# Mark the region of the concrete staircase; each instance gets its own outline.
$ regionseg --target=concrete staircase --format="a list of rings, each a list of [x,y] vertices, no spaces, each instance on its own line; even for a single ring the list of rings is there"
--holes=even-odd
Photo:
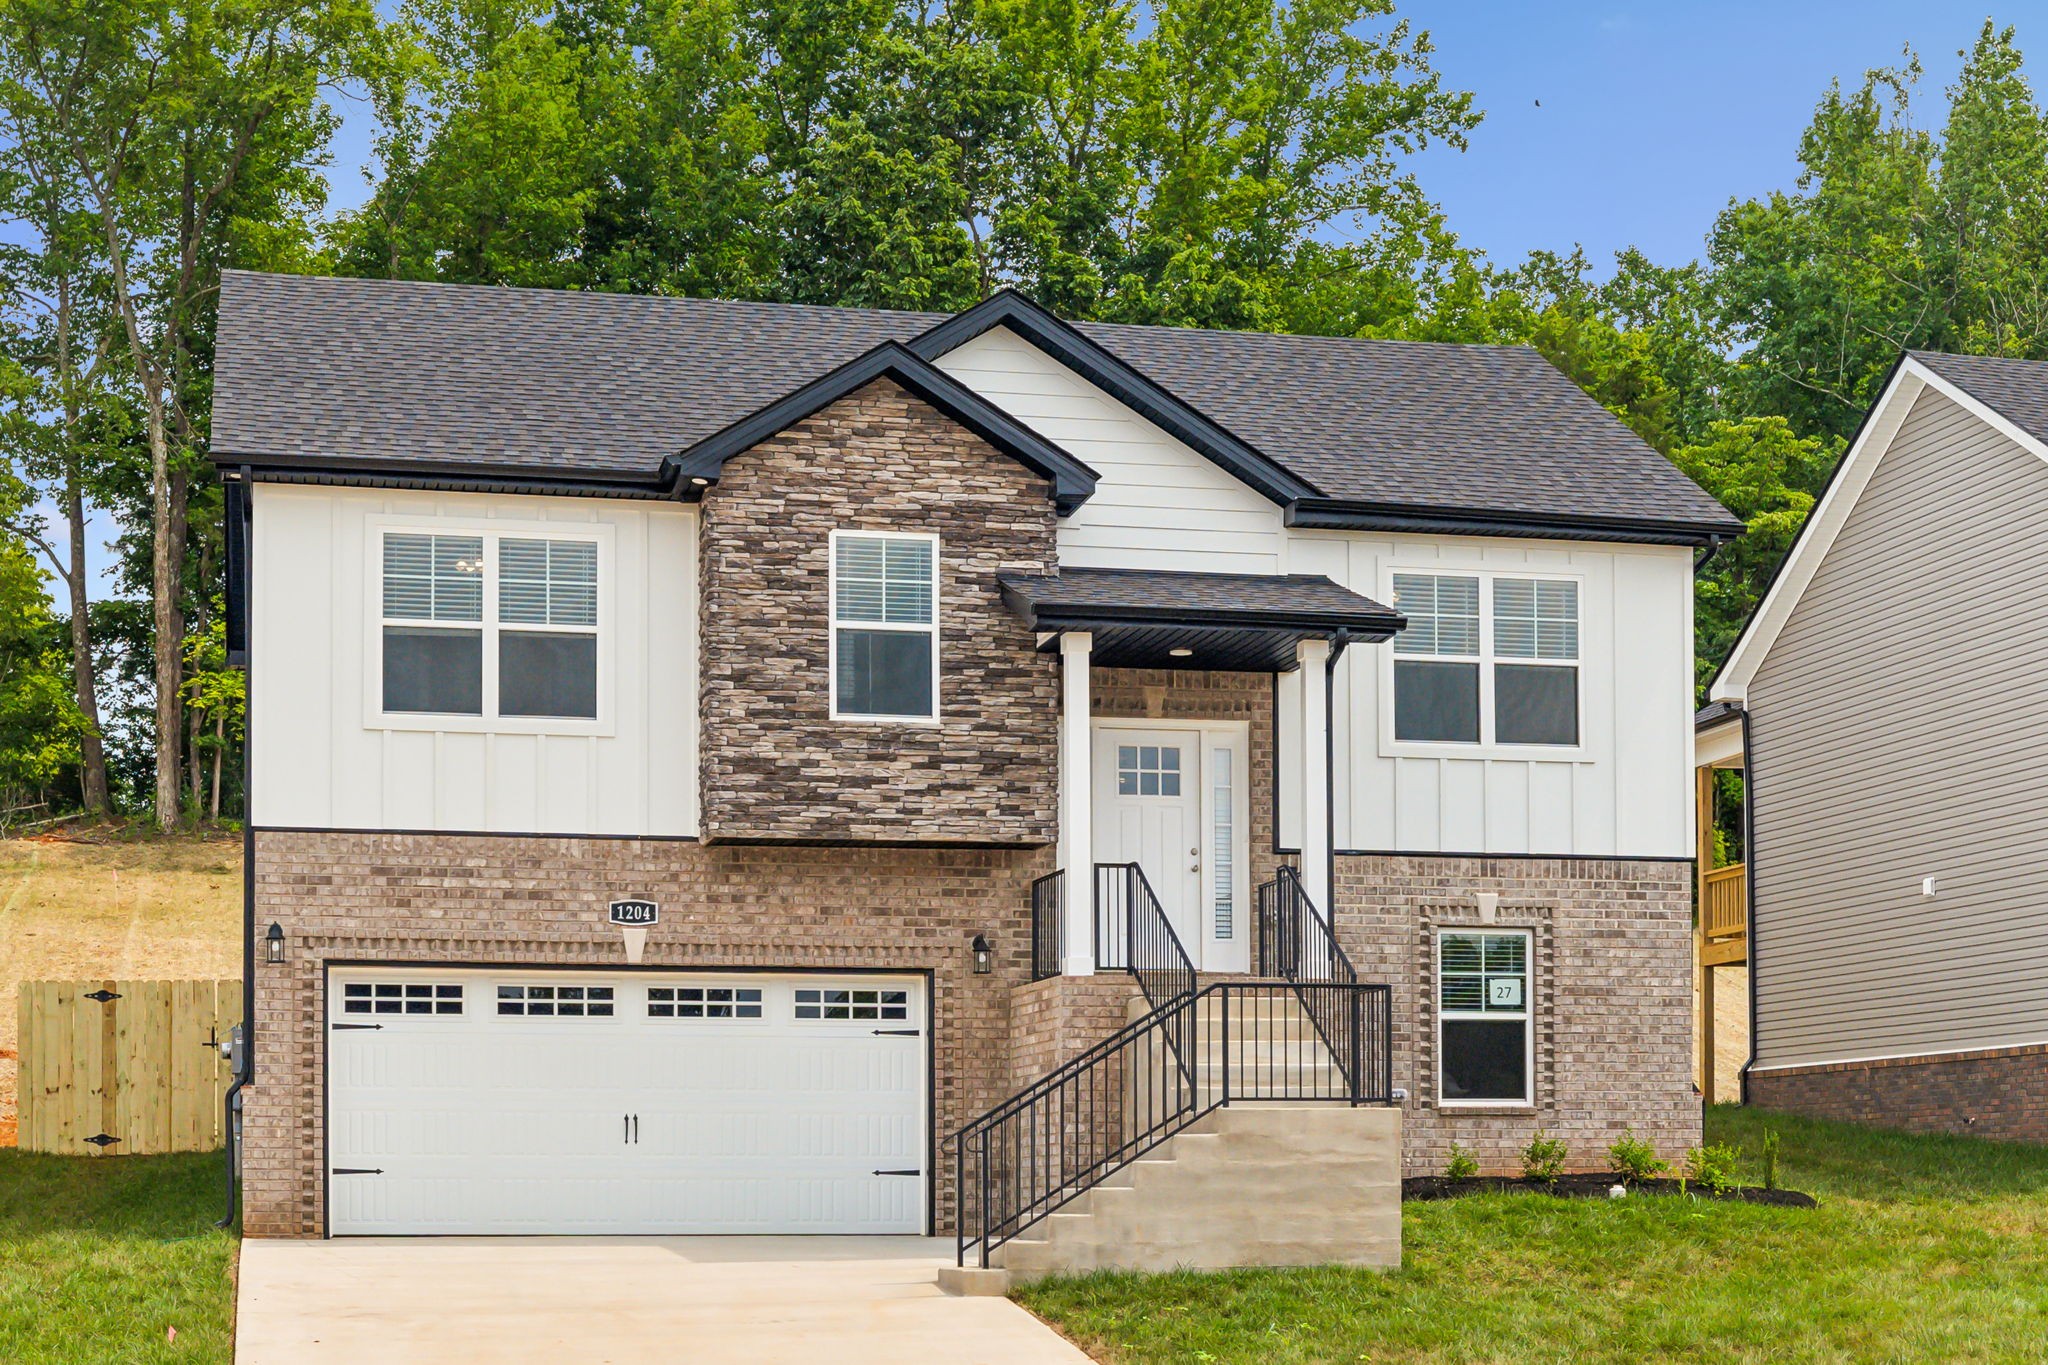
[[[1250,1101],[1219,1108],[1001,1247],[991,1257],[1009,1285],[1053,1274],[1080,1274],[1107,1269],[1146,1271],[1330,1264],[1396,1267],[1401,1259],[1399,1110],[1390,1108]]]

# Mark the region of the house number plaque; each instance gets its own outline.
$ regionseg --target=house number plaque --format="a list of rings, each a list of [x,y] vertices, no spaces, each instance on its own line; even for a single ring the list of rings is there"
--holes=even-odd
[[[623,899],[610,901],[608,917],[610,924],[622,927],[645,927],[657,924],[659,917],[659,903],[643,899]]]

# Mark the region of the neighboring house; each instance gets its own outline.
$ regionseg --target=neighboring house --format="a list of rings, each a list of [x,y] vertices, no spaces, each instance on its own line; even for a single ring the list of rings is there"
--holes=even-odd
[[[1314,1206],[1392,1208],[1394,1170],[1439,1170],[1453,1141],[1502,1171],[1538,1128],[1566,1137],[1585,1166],[1627,1125],[1674,1157],[1700,1134],[1690,1072],[1692,558],[1740,524],[1533,351],[1060,323],[1014,293],[947,315],[228,273],[221,298],[212,452],[229,487],[233,639],[251,678],[250,930],[255,1030],[240,1160],[250,1234],[920,1231],[983,1223],[1008,1236],[1230,1095],[1398,1103],[1331,1110],[1372,1150],[1351,1165],[1304,1166]],[[1021,1091],[1025,1096],[958,1145],[949,1136]]]
[[[1746,769],[1748,801],[1746,955],[1754,998],[1746,1099],[1760,1106],[1916,1129],[2048,1141],[2048,918],[2042,831],[2048,810],[2048,596],[2037,590],[2048,528],[2048,363],[1910,352],[1899,361],[1776,578],[1712,687],[1699,738],[1699,762]],[[1920,611],[1940,618],[1929,630],[1901,628]]]

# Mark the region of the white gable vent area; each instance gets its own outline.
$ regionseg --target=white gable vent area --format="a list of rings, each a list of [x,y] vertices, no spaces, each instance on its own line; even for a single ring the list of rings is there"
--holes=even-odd
[[[929,1067],[927,990],[922,976],[333,967],[328,978],[328,1199],[330,1235],[566,1234],[923,1234],[928,1227]]]

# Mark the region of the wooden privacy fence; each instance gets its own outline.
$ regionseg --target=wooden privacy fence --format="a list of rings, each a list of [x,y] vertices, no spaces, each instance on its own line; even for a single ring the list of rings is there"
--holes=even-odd
[[[208,1041],[226,1040],[243,1013],[239,980],[109,981],[32,981],[21,983],[18,1004],[18,1144],[22,1149],[74,1155],[122,1155],[211,1150],[224,1146],[222,1103],[232,1078],[228,1064]]]

